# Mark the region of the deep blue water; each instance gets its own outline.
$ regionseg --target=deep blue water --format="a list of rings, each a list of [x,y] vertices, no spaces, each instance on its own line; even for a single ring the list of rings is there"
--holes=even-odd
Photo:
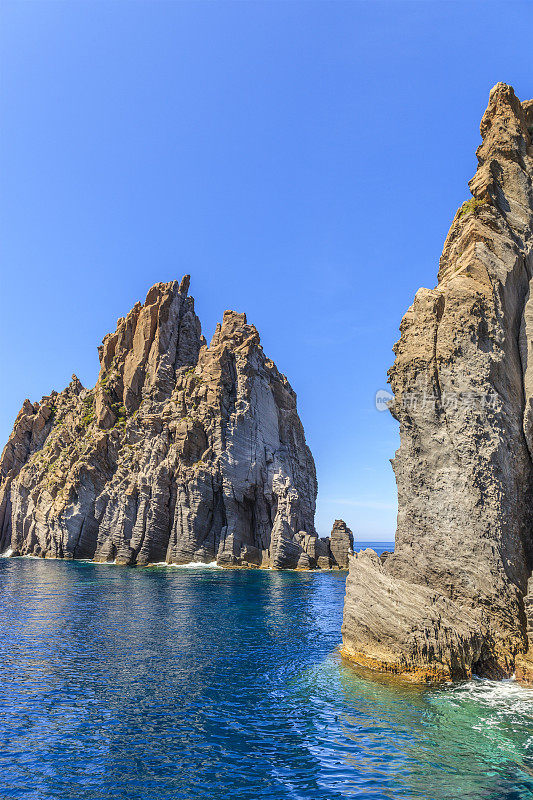
[[[384,679],[371,680],[343,662],[338,653],[345,574],[166,568],[127,569],[113,566],[30,559],[0,559],[0,797],[63,800],[189,800],[210,799],[334,800],[340,798],[412,800],[522,800],[533,797],[533,692],[510,682],[475,681],[438,689],[400,686]]]

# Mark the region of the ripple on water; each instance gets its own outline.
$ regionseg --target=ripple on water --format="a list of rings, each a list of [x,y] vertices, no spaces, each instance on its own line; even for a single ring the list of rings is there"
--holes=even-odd
[[[374,680],[348,666],[338,655],[345,575],[220,570],[207,567],[129,570],[88,563],[4,559],[0,564],[0,590],[3,612],[0,622],[0,743],[1,797],[62,800],[198,800],[202,798],[334,800],[338,798],[413,800],[524,800],[533,798],[533,693],[512,682],[475,681],[436,689],[402,686],[383,678]]]

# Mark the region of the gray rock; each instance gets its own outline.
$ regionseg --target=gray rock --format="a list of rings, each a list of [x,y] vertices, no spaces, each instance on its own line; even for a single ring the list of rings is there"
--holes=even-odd
[[[349,558],[353,553],[353,535],[351,531],[343,520],[335,520],[330,537],[329,544],[331,559],[334,566],[341,569],[348,569],[349,565]]]
[[[392,411],[400,424],[400,446],[393,463],[397,482],[399,507],[395,552],[381,560],[368,551],[351,559],[343,624],[344,653],[357,663],[420,680],[467,678],[473,673],[493,677],[511,675],[517,658],[528,646],[523,599],[531,570],[533,497],[532,493],[533,315],[530,289],[533,273],[533,152],[532,145],[533,103],[520,104],[511,87],[499,83],[493,90],[481,125],[482,143],[477,152],[479,167],[470,185],[473,197],[457,211],[444,246],[436,289],[420,289],[400,325],[401,338],[395,347],[396,360],[389,374],[394,397]]]
[[[115,332],[106,336],[99,350],[101,370],[94,390],[86,391],[76,378],[65,391],[33,405],[26,400],[0,462],[0,525],[2,550],[11,547],[15,553],[64,558],[86,558],[130,565],[216,561],[225,566],[316,567],[317,534],[313,525],[317,487],[315,468],[297,411],[295,394],[288,381],[264,354],[257,331],[243,315],[227,310],[208,347],[203,338],[186,277],[181,281],[154,285],[143,304],[137,303],[128,316],[119,320]]]

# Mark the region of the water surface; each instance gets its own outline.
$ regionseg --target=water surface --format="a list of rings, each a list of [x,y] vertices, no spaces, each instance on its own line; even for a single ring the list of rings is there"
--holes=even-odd
[[[371,680],[343,662],[338,653],[345,574],[165,568],[133,569],[87,563],[0,558],[0,683],[0,798],[74,800],[187,800],[214,799],[333,800],[340,798],[412,800],[522,800],[533,798],[533,693],[511,682],[474,681],[440,689],[402,687],[385,680]]]

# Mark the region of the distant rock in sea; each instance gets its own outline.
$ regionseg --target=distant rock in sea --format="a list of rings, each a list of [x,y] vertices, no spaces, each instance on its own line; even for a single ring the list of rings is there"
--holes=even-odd
[[[247,323],[246,315],[227,310],[208,347],[204,340],[192,297],[188,296],[189,276],[180,282],[158,283],[149,290],[144,306],[138,303],[99,347],[100,373],[94,390],[85,390],[75,375],[66,390],[43,398],[39,403],[24,402],[0,461],[0,551],[56,558],[85,558],[128,565],[217,561],[222,566],[268,566],[276,568],[347,567],[347,529],[335,525],[331,551],[328,539],[318,539],[314,524],[317,485],[315,467],[296,408],[296,396],[287,379],[264,354],[256,327]]]
[[[349,556],[353,555],[354,539],[352,531],[348,528],[346,524],[342,519],[337,519],[334,523],[329,540],[329,544],[333,565],[341,569],[348,569],[349,565]]]
[[[533,234],[533,100],[521,103],[510,86],[500,83],[493,88],[481,125],[482,142],[477,152],[479,166],[470,186],[472,197],[457,211],[443,249],[436,289],[420,289],[402,321],[395,362],[389,374],[394,398],[390,409],[400,424],[401,445],[393,462],[397,483],[399,506],[395,553],[380,557],[368,549],[351,559],[344,611],[343,654],[361,665],[419,680],[461,679],[476,675],[499,678],[517,673],[524,680],[533,680],[531,658],[523,655],[528,647],[527,610],[532,608],[526,589],[533,563]]]

